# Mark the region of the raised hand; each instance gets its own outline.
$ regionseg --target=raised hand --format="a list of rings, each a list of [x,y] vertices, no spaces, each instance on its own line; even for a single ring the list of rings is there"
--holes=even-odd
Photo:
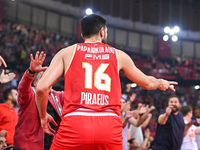
[[[147,112],[149,108],[148,104],[147,106],[143,105],[142,105],[138,111],[138,114],[141,115]]]
[[[1,84],[6,83],[14,79],[16,75],[13,73],[11,73],[5,74],[5,70],[3,69],[1,74],[0,77],[0,82],[3,83]]]
[[[7,133],[7,131],[5,130],[1,130],[0,135],[3,135],[5,137]]]
[[[166,114],[168,117],[171,113],[174,106],[168,106],[166,109]]]
[[[161,83],[159,87],[160,90],[165,91],[168,89],[172,89],[170,90],[175,91],[175,89],[170,85],[177,85],[178,83],[174,81],[169,81],[162,79],[161,78]]]
[[[146,129],[144,134],[146,138],[149,138],[150,136],[150,131],[148,127],[147,129]]]
[[[0,67],[2,64],[2,62],[4,66],[7,67],[7,65],[3,58],[0,56]]]
[[[134,116],[135,113],[136,115],[138,111],[136,110],[132,110],[134,111],[127,111],[126,114],[126,118],[130,118]]]
[[[154,105],[153,105],[149,108],[150,112],[156,109]]]
[[[47,69],[49,67],[42,67],[42,65],[45,59],[46,55],[42,50],[41,54],[39,51],[37,51],[35,57],[35,59],[34,59],[32,54],[30,54],[30,58],[31,60],[29,69],[34,72],[39,72]]]

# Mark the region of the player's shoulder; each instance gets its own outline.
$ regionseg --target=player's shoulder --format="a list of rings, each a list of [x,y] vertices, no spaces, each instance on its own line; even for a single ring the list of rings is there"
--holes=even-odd
[[[68,54],[73,52],[76,46],[76,44],[69,46],[61,49],[58,53],[58,55],[64,56],[62,55]]]
[[[74,50],[77,44],[73,44],[73,45],[66,47],[60,50],[63,52],[70,51],[70,50]]]

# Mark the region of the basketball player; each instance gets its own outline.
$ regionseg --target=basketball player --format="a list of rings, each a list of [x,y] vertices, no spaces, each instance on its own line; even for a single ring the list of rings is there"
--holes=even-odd
[[[38,84],[36,91],[36,101],[41,121],[41,125],[44,131],[49,134],[54,135],[55,131],[48,127],[51,120],[46,113],[46,109],[48,96],[48,92],[51,86],[63,75],[65,80],[65,93],[63,110],[62,115],[62,120],[58,132],[54,138],[51,150],[61,150],[65,149],[70,150],[75,150],[79,149],[84,150],[98,150],[102,149],[115,150],[122,150],[122,121],[119,116],[120,114],[120,106],[121,89],[119,75],[119,71],[122,69],[128,78],[145,89],[150,90],[156,89],[158,88],[164,91],[168,89],[176,90],[169,85],[173,84],[177,84],[177,82],[170,82],[162,79],[158,79],[144,74],[136,67],[130,57],[125,53],[106,44],[107,32],[106,20],[102,17],[96,14],[92,14],[84,17],[81,21],[81,31],[85,42],[80,44],[76,44],[63,49],[56,54],[51,63]]]

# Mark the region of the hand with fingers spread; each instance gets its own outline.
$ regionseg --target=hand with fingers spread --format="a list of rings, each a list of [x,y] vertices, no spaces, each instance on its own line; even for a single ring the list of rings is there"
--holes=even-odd
[[[1,74],[0,77],[0,83],[3,83],[1,84],[9,82],[14,79],[16,75],[13,73],[6,74],[4,69],[3,69]]]
[[[7,65],[4,59],[0,56],[0,67],[2,63],[6,68],[7,66]]]
[[[45,118],[40,118],[41,122],[41,127],[42,127],[44,132],[52,136],[54,136],[56,132],[54,132],[56,131],[51,128],[49,123],[51,122],[54,126],[58,126],[56,122],[54,120],[52,116],[47,113],[46,114]]]
[[[165,91],[168,89],[172,89],[170,90],[175,91],[174,87],[170,86],[173,85],[177,85],[178,83],[174,81],[169,81],[162,79],[160,79],[161,81],[159,88],[160,90]]]
[[[135,113],[136,115],[138,111],[136,110],[132,110],[134,111],[127,111],[125,115],[126,115],[126,118],[130,118],[134,116]]]
[[[33,72],[39,72],[47,69],[49,67],[42,67],[42,65],[45,59],[46,55],[42,50],[41,54],[39,51],[37,51],[35,57],[35,59],[34,59],[32,54],[30,54],[30,58],[31,60],[29,69]]]

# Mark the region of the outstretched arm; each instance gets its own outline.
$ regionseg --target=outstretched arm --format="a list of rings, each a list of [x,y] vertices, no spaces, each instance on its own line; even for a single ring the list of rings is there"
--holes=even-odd
[[[159,115],[158,119],[158,123],[164,125],[166,122],[168,118],[171,113],[173,106],[169,106],[166,108],[166,112],[163,114]]]
[[[137,68],[130,57],[127,54],[120,50],[117,50],[119,66],[119,70],[123,70],[123,71],[128,78],[132,81],[139,85],[140,86],[144,89],[151,90],[159,88],[160,90],[164,91],[168,89],[175,91],[175,89],[169,85],[177,85],[178,83],[174,81],[169,81],[162,79],[158,79],[152,76],[148,76],[146,75]]]

